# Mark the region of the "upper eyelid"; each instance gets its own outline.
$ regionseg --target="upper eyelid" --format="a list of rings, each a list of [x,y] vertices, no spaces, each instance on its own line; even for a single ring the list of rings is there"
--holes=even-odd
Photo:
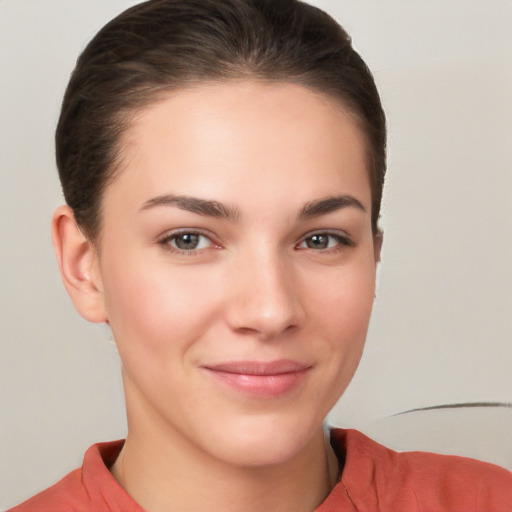
[[[223,247],[210,235],[205,233],[201,230],[184,228],[182,229],[168,231],[156,239],[155,243],[166,251],[177,256],[191,256],[205,254],[209,251],[221,249]],[[207,247],[188,249],[183,249],[174,246],[171,242],[172,240],[177,238],[181,235],[185,235],[189,234],[201,236],[205,238],[209,241]]]
[[[179,228],[177,229],[169,230],[164,232],[160,235],[156,237],[157,242],[170,239],[177,236],[184,234],[193,234],[197,235],[204,236],[209,239],[215,244],[215,237],[212,233],[207,230],[202,229],[198,228]]]
[[[163,247],[167,250],[179,254],[194,254],[213,249],[219,249],[223,246],[211,235],[201,230],[191,229],[180,229],[166,232],[160,236],[155,240],[155,244]],[[187,250],[174,247],[171,243],[172,240],[184,234],[191,234],[205,237],[209,242],[208,247]]]
[[[347,231],[339,229],[316,229],[308,232],[302,236],[299,240],[300,242],[312,236],[317,235],[322,235],[333,236],[349,240],[352,240],[352,237]]]
[[[338,242],[335,247],[323,249],[318,251],[325,252],[329,252],[335,250],[339,250],[344,247],[354,247],[356,244],[353,238],[344,231],[336,230],[315,230],[303,236],[294,246],[299,250],[304,250],[300,246],[305,243],[305,241],[313,236],[318,235],[332,236],[338,239]]]

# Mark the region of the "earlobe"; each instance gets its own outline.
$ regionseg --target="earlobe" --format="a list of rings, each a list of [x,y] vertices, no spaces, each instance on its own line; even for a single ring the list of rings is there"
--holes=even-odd
[[[71,208],[67,206],[61,206],[55,212],[52,219],[52,240],[63,283],[78,313],[87,320],[96,323],[106,322],[107,318],[97,252],[94,246],[84,235],[78,226]]]

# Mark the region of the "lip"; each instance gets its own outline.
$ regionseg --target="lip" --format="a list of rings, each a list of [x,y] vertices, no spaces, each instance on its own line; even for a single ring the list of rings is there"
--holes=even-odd
[[[313,366],[292,360],[276,360],[271,362],[253,361],[233,361],[212,365],[207,365],[202,367],[215,379],[230,388],[242,393],[262,398],[269,398],[278,397],[289,393],[300,386]]]

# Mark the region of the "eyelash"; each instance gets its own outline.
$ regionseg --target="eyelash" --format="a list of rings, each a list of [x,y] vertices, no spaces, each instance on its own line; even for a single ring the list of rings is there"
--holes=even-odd
[[[212,248],[217,249],[221,246],[215,243],[210,235],[197,230],[184,229],[164,236],[157,243],[169,251],[184,255],[191,256],[195,255],[199,252]],[[348,236],[326,231],[326,232],[319,231],[308,234],[294,247],[299,250],[305,250],[309,249],[315,252],[326,253],[338,252],[347,247],[351,247],[355,245],[353,241]],[[209,244],[205,247],[194,248],[189,250],[177,247],[176,245],[172,245],[172,242],[186,235],[207,239]],[[326,237],[328,246],[330,244],[330,240],[335,239],[335,245],[331,247],[319,248],[308,247],[307,242],[315,237]],[[307,247],[300,247],[305,243]]]
[[[310,249],[316,252],[327,253],[338,252],[348,247],[352,247],[356,244],[348,236],[335,233],[327,231],[323,232],[318,230],[317,232],[311,233],[304,237],[300,243],[296,246],[299,250],[303,250]],[[315,237],[325,237],[328,239],[327,242],[329,245],[329,239],[334,239],[336,243],[333,247],[320,248],[314,249],[311,247],[301,247],[301,245],[307,243],[307,241],[312,239]]]
[[[220,248],[220,246],[213,241],[211,236],[200,231],[188,229],[183,229],[183,230],[171,233],[158,240],[158,244],[162,246],[167,250],[181,255],[192,256],[198,253],[211,248]],[[173,241],[176,241],[179,237],[183,237],[187,235],[203,238],[208,240],[208,246],[188,250],[179,248],[179,247],[171,245]]]

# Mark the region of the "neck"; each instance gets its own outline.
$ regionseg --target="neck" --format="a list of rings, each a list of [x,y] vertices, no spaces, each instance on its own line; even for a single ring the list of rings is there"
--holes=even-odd
[[[316,509],[329,493],[337,479],[329,470],[333,455],[327,453],[322,428],[318,430],[307,445],[291,459],[278,464],[263,466],[236,465],[216,459],[198,448],[191,442],[168,427],[155,428],[155,422],[131,422],[128,414],[129,432],[126,442],[117,460],[111,469],[113,476],[141,507],[150,512],[190,512],[199,510],[221,512],[269,512],[311,512]]]

